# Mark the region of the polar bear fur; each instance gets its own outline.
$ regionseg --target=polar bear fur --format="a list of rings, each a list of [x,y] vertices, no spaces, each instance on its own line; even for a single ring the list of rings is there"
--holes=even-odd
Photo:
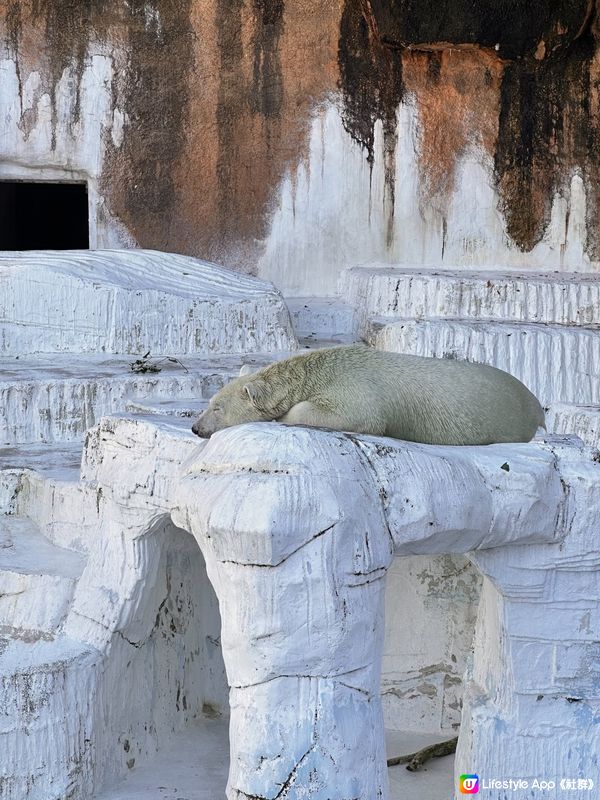
[[[430,358],[380,351],[360,345],[315,350],[276,362],[256,372],[236,378],[217,393],[191,429],[198,435],[206,437],[221,429],[246,422],[276,420],[283,423],[322,427],[383,436],[424,443],[451,445],[480,445],[501,442],[528,442],[544,422],[543,410],[534,395],[515,377],[492,366],[455,360]]]

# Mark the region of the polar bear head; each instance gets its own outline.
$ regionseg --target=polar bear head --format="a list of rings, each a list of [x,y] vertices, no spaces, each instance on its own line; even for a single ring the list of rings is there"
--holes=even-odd
[[[201,437],[205,438],[222,429],[244,423],[260,421],[272,421],[282,415],[288,409],[282,407],[282,397],[276,386],[259,374],[251,374],[234,379],[214,395],[205,411],[200,415],[192,427],[192,432]]]

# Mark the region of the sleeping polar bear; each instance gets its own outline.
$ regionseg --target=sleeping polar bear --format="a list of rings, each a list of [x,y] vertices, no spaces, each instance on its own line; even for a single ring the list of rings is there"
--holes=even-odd
[[[544,415],[538,399],[518,380],[502,370],[486,365],[454,360],[431,358],[379,351],[360,344],[312,351],[274,363],[254,373],[236,378],[217,393],[192,427],[194,433],[204,438],[221,429],[246,422],[276,420],[283,423],[314,426],[396,438],[416,442],[450,445],[479,445],[502,442],[527,442],[533,437],[538,427],[544,425]]]

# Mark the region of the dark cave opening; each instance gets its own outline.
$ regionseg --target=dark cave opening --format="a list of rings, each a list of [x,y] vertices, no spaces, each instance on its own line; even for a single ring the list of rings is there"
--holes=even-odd
[[[56,183],[44,182],[0,181],[0,250],[77,249],[89,249],[88,193],[86,183]]]

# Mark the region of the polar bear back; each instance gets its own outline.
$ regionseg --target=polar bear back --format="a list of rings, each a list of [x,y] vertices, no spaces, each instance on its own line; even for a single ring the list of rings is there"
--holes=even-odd
[[[295,357],[295,361],[304,359],[310,387],[303,400],[309,400],[335,413],[342,421],[346,421],[345,429],[432,444],[481,444],[529,441],[544,422],[543,410],[534,395],[514,376],[491,366],[452,359],[438,359],[381,351],[361,346],[350,346],[323,350]]]

